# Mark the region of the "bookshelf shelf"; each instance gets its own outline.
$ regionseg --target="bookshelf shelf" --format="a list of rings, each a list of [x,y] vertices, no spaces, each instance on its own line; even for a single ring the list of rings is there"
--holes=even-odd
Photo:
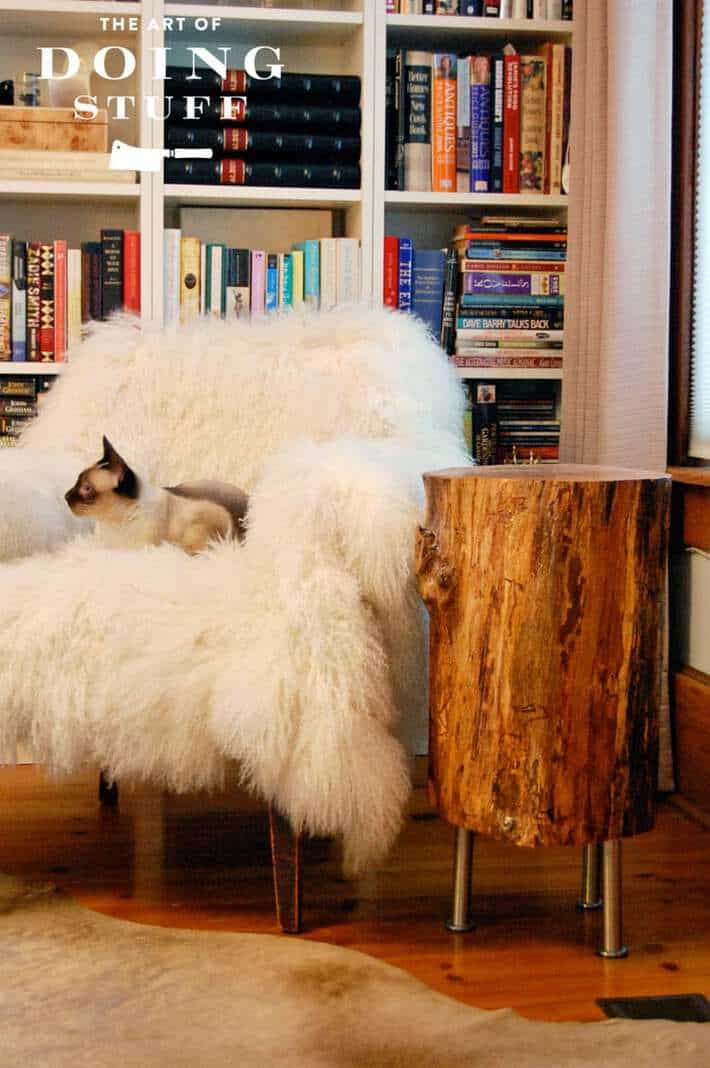
[[[517,380],[546,380],[561,381],[563,377],[563,371],[559,369],[543,368],[526,369],[522,368],[497,368],[493,369],[479,368],[457,368],[459,376],[463,380]]]
[[[225,6],[212,4],[168,3],[165,7],[165,14],[171,16],[182,16],[188,19],[203,18],[217,18],[221,20],[220,37],[238,38],[240,43],[249,44],[342,44],[363,25],[363,12],[323,9],[263,8],[244,6]]]
[[[384,197],[385,205],[398,208],[438,210],[477,209],[491,207],[505,207],[513,210],[533,208],[538,209],[567,209],[569,196],[510,193],[446,193],[395,191],[386,191]]]
[[[0,0],[0,25],[3,35],[26,37],[40,35],[41,39],[56,35],[62,36],[69,45],[71,35],[81,36],[99,33],[101,28],[97,20],[99,16],[120,16],[141,15],[143,6],[140,0],[112,0],[34,0],[28,4],[27,0]],[[126,29],[123,36],[135,36],[137,32]]]
[[[137,201],[140,196],[140,183],[135,183],[44,181],[5,180],[0,187],[0,199],[6,200],[10,199],[17,200],[32,199],[61,200],[65,202],[106,201],[123,202]]]
[[[433,15],[388,15],[386,22],[388,44],[400,47],[425,43],[428,50],[437,45],[452,44],[460,40],[470,47],[472,37],[484,38],[487,44],[508,40],[511,36],[520,41],[562,41],[569,44],[573,35],[573,22],[569,20],[521,20]]]
[[[187,185],[164,185],[164,202],[180,205],[216,205],[221,206],[232,205],[244,207],[317,207],[335,210],[349,207],[361,203],[361,191],[354,189],[350,190],[306,188],[258,187],[234,187]]]
[[[60,374],[66,367],[66,363],[45,363],[33,362],[29,363],[21,362],[2,362],[0,365],[0,376],[20,377],[23,376],[44,376]]]

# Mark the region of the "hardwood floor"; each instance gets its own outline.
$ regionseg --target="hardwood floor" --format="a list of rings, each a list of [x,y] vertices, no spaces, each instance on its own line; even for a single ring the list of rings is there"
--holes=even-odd
[[[407,826],[383,869],[353,884],[340,879],[336,849],[325,842],[308,843],[305,854],[304,937],[358,949],[403,968],[433,988],[465,1002],[487,1009],[511,1006],[528,1017],[562,1020],[602,1018],[595,997],[710,991],[710,832],[665,803],[654,832],[625,843],[625,934],[632,953],[626,961],[603,961],[594,954],[601,916],[574,910],[579,881],[579,853],[565,849],[525,850],[480,838],[474,853],[477,929],[469,935],[450,935],[442,926],[448,907],[452,834],[431,811],[422,788],[416,790]],[[37,768],[0,768],[0,872],[52,880],[86,906],[129,921],[178,927],[275,933],[266,812],[235,790],[215,797],[162,797],[122,786],[119,810],[100,810],[97,798],[98,772],[58,784],[45,780]]]

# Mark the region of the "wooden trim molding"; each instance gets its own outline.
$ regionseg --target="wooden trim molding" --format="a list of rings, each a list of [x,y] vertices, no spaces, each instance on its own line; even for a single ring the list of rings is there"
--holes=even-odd
[[[673,83],[673,121],[672,140],[674,165],[672,180],[672,218],[669,358],[669,463],[684,464],[688,459],[691,329],[693,270],[696,155],[700,45],[704,0],[674,0]]]

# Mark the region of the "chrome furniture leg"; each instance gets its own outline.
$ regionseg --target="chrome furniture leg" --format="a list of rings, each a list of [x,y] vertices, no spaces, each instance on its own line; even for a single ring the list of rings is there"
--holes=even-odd
[[[461,933],[472,930],[474,925],[471,919],[471,882],[474,835],[472,831],[462,828],[455,828],[455,849],[454,858],[452,914],[450,920],[446,923],[446,927],[449,931]]]
[[[628,948],[623,944],[622,933],[622,870],[621,841],[619,839],[603,842],[602,858],[603,934],[599,955],[608,959],[622,958],[628,956]]]
[[[597,910],[602,907],[601,886],[601,862],[602,846],[596,842],[583,846],[582,865],[582,881],[581,894],[577,902],[577,908],[581,910]]]

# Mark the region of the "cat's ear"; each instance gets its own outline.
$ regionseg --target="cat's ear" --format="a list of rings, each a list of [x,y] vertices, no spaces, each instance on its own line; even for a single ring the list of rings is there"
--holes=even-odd
[[[111,444],[105,435],[103,438],[104,452],[103,458],[101,463],[117,477],[117,484],[113,492],[132,498],[137,498],[139,494],[138,479],[133,471]]]

